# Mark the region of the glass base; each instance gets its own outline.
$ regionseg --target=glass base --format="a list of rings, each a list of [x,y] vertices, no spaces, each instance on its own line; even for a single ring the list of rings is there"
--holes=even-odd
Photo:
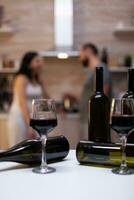
[[[134,174],[134,170],[132,169],[130,169],[127,167],[123,168],[118,168],[112,169],[112,171],[114,174],[123,175],[129,175]]]
[[[32,171],[35,173],[41,174],[45,174],[52,173],[56,171],[56,169],[51,167],[36,167],[38,168],[34,168]]]

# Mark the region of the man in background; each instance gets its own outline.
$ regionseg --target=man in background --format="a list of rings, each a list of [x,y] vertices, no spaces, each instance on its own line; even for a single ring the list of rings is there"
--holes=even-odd
[[[98,49],[95,45],[91,43],[87,43],[82,46],[80,50],[80,61],[85,69],[87,69],[87,70],[88,75],[83,88],[81,99],[81,105],[80,109],[81,113],[81,129],[82,127],[81,134],[81,139],[87,139],[88,137],[88,122],[89,118],[88,114],[89,108],[89,101],[90,97],[94,94],[95,90],[95,83],[96,69],[95,71],[96,66],[102,66],[103,68],[103,73],[104,89],[104,93],[111,98],[111,93],[112,95],[111,88],[111,79],[110,74],[107,67],[104,63],[102,63],[99,57],[99,53]]]

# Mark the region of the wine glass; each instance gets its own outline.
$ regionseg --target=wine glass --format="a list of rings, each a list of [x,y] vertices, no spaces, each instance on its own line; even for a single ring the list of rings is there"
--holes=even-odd
[[[56,110],[55,101],[51,99],[34,99],[32,102],[32,112],[30,122],[30,126],[38,132],[40,136],[42,144],[42,153],[41,166],[33,169],[33,172],[43,174],[51,173],[55,171],[55,169],[51,167],[48,167],[47,163],[46,152],[47,134],[53,130],[57,125],[57,121]]]
[[[126,151],[127,137],[131,131],[134,127],[134,99],[130,98],[122,98],[120,99],[114,99],[112,100],[111,109],[111,116],[110,118],[111,128],[117,132],[118,133],[122,143],[122,159],[120,167],[112,170],[113,173],[123,175],[133,174],[134,172],[133,170],[128,168],[127,166],[126,157]]]

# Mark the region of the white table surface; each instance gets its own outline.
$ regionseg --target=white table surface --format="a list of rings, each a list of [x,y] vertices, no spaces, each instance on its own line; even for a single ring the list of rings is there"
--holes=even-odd
[[[22,165],[10,162],[0,163],[0,200],[134,200],[134,175],[130,175],[124,176],[116,175],[111,173],[111,169],[85,166],[80,166],[77,161],[75,157],[75,151],[70,151],[70,153],[65,161],[56,163],[50,165],[56,168],[56,172],[52,174],[43,175],[37,174],[32,173],[31,168],[26,168]]]

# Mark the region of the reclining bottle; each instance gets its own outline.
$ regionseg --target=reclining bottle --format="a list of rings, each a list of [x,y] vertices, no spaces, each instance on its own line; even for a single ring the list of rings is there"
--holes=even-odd
[[[37,164],[41,163],[41,141],[39,140],[26,140],[16,145],[8,150],[1,152],[0,153],[0,162],[5,161],[17,162],[19,163],[26,164],[30,165]],[[69,144],[67,140],[64,136],[55,136],[57,137],[52,137],[48,138],[46,149],[47,161],[50,162],[54,162],[62,160],[68,155],[69,151]]]

